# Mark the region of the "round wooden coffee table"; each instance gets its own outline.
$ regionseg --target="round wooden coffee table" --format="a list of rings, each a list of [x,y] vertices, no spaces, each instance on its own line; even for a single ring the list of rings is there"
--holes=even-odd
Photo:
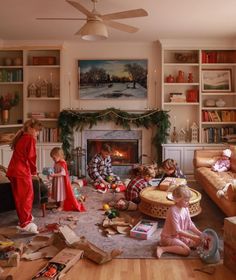
[[[169,207],[175,204],[174,203],[173,201],[167,198],[167,193],[168,192],[159,190],[155,187],[148,187],[141,191],[140,196],[141,201],[139,205],[139,210],[143,213],[149,216],[157,218],[166,218],[166,214]],[[201,210],[200,203],[201,198],[201,194],[197,191],[193,189],[189,188],[192,194],[189,205],[190,216],[192,217],[197,215],[200,214]]]

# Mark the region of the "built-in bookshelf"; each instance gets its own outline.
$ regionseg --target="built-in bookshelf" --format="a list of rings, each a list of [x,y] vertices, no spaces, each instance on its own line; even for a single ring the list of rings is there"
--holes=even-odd
[[[191,142],[191,135],[188,134],[191,129],[191,125],[195,122],[198,127],[198,143],[221,143],[228,140],[228,135],[236,134],[236,61],[236,50],[232,49],[209,50],[205,49],[169,49],[163,48],[162,55],[162,109],[169,111],[171,124],[170,136],[175,126],[176,133],[187,133],[186,142]]]

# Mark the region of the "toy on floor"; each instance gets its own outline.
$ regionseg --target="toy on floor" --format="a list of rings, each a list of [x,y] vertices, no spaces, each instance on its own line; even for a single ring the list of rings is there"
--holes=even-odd
[[[83,202],[85,201],[85,196],[82,195],[79,191],[77,187],[78,186],[74,186],[72,185],[74,195],[78,201]]]
[[[125,185],[122,181],[117,181],[119,182],[113,183],[112,182],[111,187],[115,192],[119,193],[117,192],[123,192],[125,191],[127,187]]]
[[[107,187],[105,184],[98,181],[95,181],[94,184],[95,189],[99,192],[102,193],[106,193],[108,189],[108,185]]]
[[[42,171],[42,174],[48,176],[49,176],[54,173],[54,169],[51,167],[44,167]]]
[[[219,240],[217,235],[215,231],[211,229],[205,229],[203,232],[201,244],[198,246],[197,251],[202,261],[206,263],[211,264],[217,263],[220,261],[219,244]]]

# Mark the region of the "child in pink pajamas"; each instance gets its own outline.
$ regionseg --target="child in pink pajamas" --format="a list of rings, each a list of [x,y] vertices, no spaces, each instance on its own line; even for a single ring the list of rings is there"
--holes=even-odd
[[[190,254],[191,247],[196,247],[200,244],[202,232],[198,230],[194,224],[191,220],[189,211],[188,207],[191,193],[188,186],[183,185],[175,187],[172,193],[175,203],[175,204],[168,209],[167,214],[166,220],[161,234],[161,238],[156,252],[157,258],[160,258],[162,254],[166,252],[173,253],[186,256]]]

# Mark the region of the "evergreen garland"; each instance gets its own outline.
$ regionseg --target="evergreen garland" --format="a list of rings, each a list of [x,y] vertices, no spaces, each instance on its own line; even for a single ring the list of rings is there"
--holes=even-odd
[[[158,159],[160,159],[161,151],[161,144],[166,142],[166,138],[168,135],[168,129],[170,126],[169,116],[168,112],[161,110],[153,110],[140,114],[128,113],[124,111],[118,109],[112,108],[107,109],[92,113],[88,112],[86,113],[73,110],[64,110],[60,113],[58,122],[61,133],[61,137],[62,145],[64,151],[67,159],[71,158],[70,157],[71,145],[73,138],[73,131],[74,129],[82,131],[86,127],[92,128],[94,126],[100,121],[104,121],[108,122],[113,121],[117,125],[122,127],[123,129],[130,130],[132,125],[139,127],[152,128],[156,128],[156,134],[152,140],[157,150],[158,155]]]

